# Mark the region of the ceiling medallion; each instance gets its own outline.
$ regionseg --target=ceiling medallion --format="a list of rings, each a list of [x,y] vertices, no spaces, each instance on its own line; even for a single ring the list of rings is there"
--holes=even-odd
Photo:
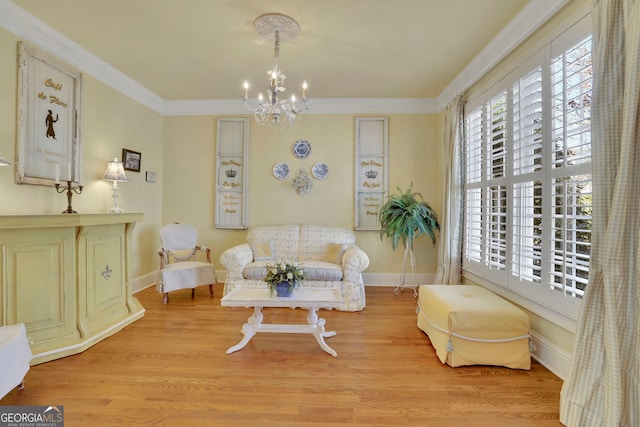
[[[254,22],[254,27],[258,35],[267,40],[274,40],[274,66],[266,72],[270,77],[265,98],[260,92],[256,102],[250,102],[248,98],[249,81],[244,82],[243,100],[246,108],[255,116],[256,122],[260,125],[266,125],[276,128],[281,128],[287,125],[292,126],[295,119],[305,110],[309,109],[310,102],[307,97],[307,90],[308,86],[305,80],[302,85],[302,101],[298,100],[294,94],[290,99],[280,99],[278,95],[286,91],[284,84],[286,77],[278,67],[280,41],[286,41],[293,40],[300,33],[300,28],[297,22],[289,16],[277,13],[270,13],[259,16]]]

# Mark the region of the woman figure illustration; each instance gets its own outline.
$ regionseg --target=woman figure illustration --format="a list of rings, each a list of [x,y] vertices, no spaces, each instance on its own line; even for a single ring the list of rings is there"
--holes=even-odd
[[[47,127],[46,136],[47,138],[52,137],[50,138],[56,139],[55,133],[54,129],[53,124],[58,121],[58,114],[56,114],[56,118],[54,119],[52,114],[52,110],[48,110],[48,114],[46,118],[45,123]]]

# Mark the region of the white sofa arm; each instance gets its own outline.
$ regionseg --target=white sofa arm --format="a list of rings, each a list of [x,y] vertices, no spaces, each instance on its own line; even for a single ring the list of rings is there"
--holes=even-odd
[[[356,245],[354,244],[348,246],[343,255],[342,260],[342,268],[345,276],[342,280],[358,283],[361,281],[361,274],[369,265],[369,259],[366,253]]]
[[[253,261],[253,253],[249,244],[242,244],[226,250],[220,255],[220,260],[223,266],[227,268],[227,282],[231,280],[239,280],[243,279],[243,272],[246,265]]]

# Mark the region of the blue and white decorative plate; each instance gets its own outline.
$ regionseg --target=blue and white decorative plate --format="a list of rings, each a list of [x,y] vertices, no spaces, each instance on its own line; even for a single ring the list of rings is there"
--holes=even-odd
[[[289,168],[287,164],[283,163],[277,163],[273,168],[273,172],[274,176],[278,179],[284,179],[288,176],[289,172]]]
[[[323,163],[317,163],[312,166],[312,175],[317,179],[321,180],[326,178],[328,174],[328,168],[327,164]]]
[[[306,140],[301,139],[301,140],[296,141],[293,146],[293,152],[296,157],[300,159],[306,158],[310,153],[311,151],[311,147],[310,143]]]

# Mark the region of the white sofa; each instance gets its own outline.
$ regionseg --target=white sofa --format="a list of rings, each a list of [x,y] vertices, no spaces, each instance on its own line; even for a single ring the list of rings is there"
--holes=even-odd
[[[354,232],[346,229],[320,225],[283,225],[257,227],[250,230],[247,236],[247,243],[236,246],[223,252],[220,257],[220,261],[227,269],[227,276],[224,288],[225,295],[238,286],[267,286],[263,280],[266,275],[266,265],[284,259],[299,262],[305,273],[304,287],[340,287],[343,300],[341,311],[356,311],[364,309],[366,305],[365,293],[362,273],[369,265],[368,255],[356,245]]]

